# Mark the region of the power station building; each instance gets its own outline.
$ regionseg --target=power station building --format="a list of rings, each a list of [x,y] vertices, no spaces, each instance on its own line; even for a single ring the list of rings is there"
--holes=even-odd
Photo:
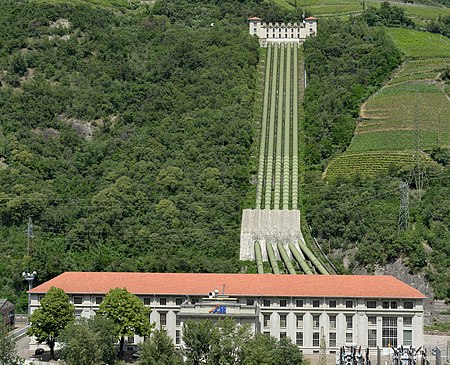
[[[249,31],[251,35],[256,35],[259,39],[261,47],[265,47],[270,43],[276,43],[280,44],[291,43],[301,43],[305,41],[307,37],[317,34],[317,26],[318,18],[310,17],[305,18],[303,22],[263,22],[261,18],[256,17],[248,18],[249,24]]]
[[[253,332],[269,334],[277,338],[288,337],[306,354],[319,353],[321,333],[325,335],[328,353],[338,352],[340,346],[352,344],[365,347],[421,346],[423,342],[423,301],[426,296],[392,276],[311,275],[233,274],[153,273],[66,272],[34,288],[29,292],[31,313],[40,306],[40,300],[51,287],[59,287],[65,291],[74,305],[76,317],[91,317],[95,314],[106,293],[113,288],[126,288],[140,298],[146,306],[151,308],[150,321],[156,323],[156,328],[165,328],[175,344],[181,346],[183,324],[188,320],[199,320],[207,318],[214,320],[230,316],[241,324],[249,324]],[[137,336],[128,338],[129,348],[143,340]]]

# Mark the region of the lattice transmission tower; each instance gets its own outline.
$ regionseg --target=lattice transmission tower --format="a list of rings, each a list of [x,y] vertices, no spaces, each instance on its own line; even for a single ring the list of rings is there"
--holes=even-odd
[[[400,205],[398,223],[398,232],[403,231],[408,229],[409,225],[409,184],[406,182],[401,181],[399,186],[400,192]]]
[[[413,172],[414,182],[415,187],[417,191],[418,198],[421,199],[422,191],[423,187],[424,173],[422,163],[422,149],[423,139],[421,125],[419,103],[419,91],[416,90],[415,116],[414,117],[414,151],[415,163]]]

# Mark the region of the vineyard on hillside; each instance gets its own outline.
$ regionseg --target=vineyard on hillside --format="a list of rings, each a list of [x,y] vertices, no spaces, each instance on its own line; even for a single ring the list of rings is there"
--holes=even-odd
[[[450,40],[444,36],[404,29],[389,29],[389,33],[396,44],[408,58],[384,88],[370,97],[362,106],[354,137],[346,152],[331,161],[326,172],[326,177],[347,176],[357,173],[370,174],[385,170],[394,165],[405,168],[414,165],[416,148],[426,152],[436,148],[450,146],[450,116],[449,99],[445,92],[446,82],[439,78],[447,65],[450,54]],[[425,156],[421,160],[426,163],[432,162],[430,158]]]
[[[294,0],[275,0],[276,3],[289,9],[295,9],[296,5],[304,9],[310,13],[320,17],[325,17],[343,15],[354,15],[362,12],[362,5],[361,1],[355,0],[329,0],[325,1],[321,0],[307,0],[302,2]],[[401,4],[399,3],[395,5],[404,10],[408,17],[410,17],[417,25],[422,26],[431,20],[435,20],[446,15],[450,15],[450,9],[446,7],[436,4],[432,5],[428,4]],[[365,0],[365,5],[367,6],[380,7],[382,1],[372,0]]]
[[[347,152],[340,155],[331,161],[324,174],[326,176],[330,179],[334,179],[338,177],[346,177],[354,175],[372,175],[384,171],[390,167],[394,167],[404,169],[409,169],[413,168],[416,162],[414,154],[406,152],[398,152],[375,151],[371,152]],[[431,158],[424,154],[419,157],[423,163],[432,163]]]

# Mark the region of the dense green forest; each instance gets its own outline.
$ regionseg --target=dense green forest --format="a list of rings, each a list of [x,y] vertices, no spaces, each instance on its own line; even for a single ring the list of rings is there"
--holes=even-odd
[[[26,288],[19,274],[27,268],[38,271],[38,282],[43,282],[66,270],[233,272],[239,271],[238,252],[241,209],[252,192],[249,182],[249,151],[255,135],[251,121],[255,83],[255,70],[259,56],[259,43],[248,34],[247,17],[257,13],[273,19],[286,17],[287,11],[262,2],[252,1],[174,1],[158,1],[154,7],[136,11],[66,3],[54,4],[29,1],[3,1],[0,17],[0,199],[0,295],[14,299],[17,292]],[[27,243],[26,227],[29,217],[34,225],[33,256],[25,259]]]

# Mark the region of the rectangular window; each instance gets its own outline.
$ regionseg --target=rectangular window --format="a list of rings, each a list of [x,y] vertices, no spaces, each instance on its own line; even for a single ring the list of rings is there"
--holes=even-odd
[[[407,301],[403,302],[403,305],[404,309],[413,309],[414,305],[415,304],[411,301]]]
[[[303,346],[303,332],[296,332],[296,345],[299,346]]]
[[[391,308],[393,309],[397,309],[398,305],[399,304],[395,301],[391,301]]]
[[[346,316],[346,329],[353,329],[353,316]]]
[[[376,325],[377,319],[377,317],[375,316],[368,316],[368,325]]]
[[[336,333],[334,332],[330,332],[329,335],[329,346],[332,347],[336,347]]]
[[[336,329],[336,324],[337,316],[335,315],[329,315],[329,325],[330,329]]]
[[[375,329],[368,329],[368,346],[371,347],[376,347],[377,345],[377,330]]]
[[[296,307],[303,307],[303,300],[299,299],[297,299],[296,302]]]
[[[318,308],[320,305],[320,301],[318,300],[313,300],[313,306],[314,308]]]
[[[397,347],[397,317],[383,317],[382,320],[382,347]]]
[[[176,314],[176,326],[180,326],[181,324],[181,317],[177,312]]]
[[[313,346],[315,347],[319,347],[320,342],[319,333],[320,332],[313,332]]]
[[[303,328],[303,319],[304,315],[302,314],[297,314],[296,317],[296,327],[299,328]]]
[[[134,336],[128,336],[127,340],[128,344],[134,344],[135,340]]]
[[[102,300],[103,302],[103,297],[99,296],[101,297],[97,296],[95,299],[95,303],[98,305],[101,304]]]
[[[75,312],[75,317],[77,317],[77,318],[81,317],[83,311],[81,310],[83,309],[76,309]]]
[[[180,345],[181,343],[181,332],[180,330],[176,330],[176,345]]]
[[[82,304],[82,297],[78,296],[77,296],[73,298],[73,303],[77,305]]]
[[[383,301],[382,305],[383,307],[383,309],[388,309],[389,307],[389,302],[387,301]]]
[[[252,298],[247,298],[246,303],[248,306],[252,306],[254,305],[254,301],[256,301]]]
[[[320,315],[313,315],[313,328],[318,329],[320,326]]]
[[[191,300],[191,304],[194,305],[199,302],[199,298],[197,297],[192,297]]]
[[[151,298],[147,297],[144,297],[144,305],[151,305]]]
[[[263,326],[266,327],[270,327],[270,315],[268,314],[264,314],[263,319]]]
[[[182,304],[182,298],[175,298],[175,302],[176,306],[181,306]]]
[[[351,300],[347,300],[346,303],[346,308],[353,308],[353,301]]]
[[[263,302],[263,306],[266,307],[270,307],[270,303],[271,304],[269,299],[264,299]]]
[[[353,333],[346,333],[346,343],[348,343],[348,344],[353,342]]]
[[[161,306],[165,306],[167,302],[167,299],[165,297],[161,297],[159,300],[159,302]]]
[[[366,303],[366,307],[369,308],[376,308],[377,304],[378,303],[374,300],[370,300],[372,301],[367,301]]]
[[[412,327],[412,317],[404,317],[403,319],[403,323],[404,327]]]
[[[166,316],[167,318],[165,311],[164,313],[160,313],[159,315],[160,319],[160,327],[162,328],[166,326],[167,325]]]
[[[412,330],[404,330],[403,333],[403,345],[406,346],[412,346]]]
[[[283,299],[278,303],[280,303],[280,307],[286,307],[287,305],[287,300]]]
[[[280,328],[286,328],[287,320],[287,315],[285,314],[280,314]]]
[[[285,338],[287,336],[286,332],[280,332],[280,339],[283,338]]]
[[[330,300],[329,303],[329,307],[332,308],[336,308],[337,304],[337,301],[335,300]]]

